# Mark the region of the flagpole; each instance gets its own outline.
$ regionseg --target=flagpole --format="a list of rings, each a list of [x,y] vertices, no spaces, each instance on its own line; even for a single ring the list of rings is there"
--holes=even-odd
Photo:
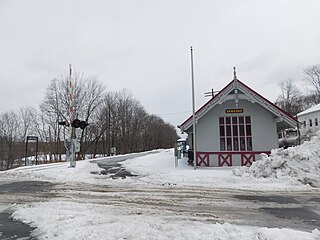
[[[190,49],[191,53],[191,70],[192,88],[192,96],[193,114],[193,149],[193,163],[194,169],[195,171],[197,167],[196,164],[196,129],[195,111],[195,101],[194,84],[194,75],[193,58],[193,48],[191,45]]]

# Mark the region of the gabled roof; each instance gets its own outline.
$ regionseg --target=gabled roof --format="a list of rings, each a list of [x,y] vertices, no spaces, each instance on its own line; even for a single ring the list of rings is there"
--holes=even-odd
[[[305,110],[305,111],[299,113],[296,115],[300,116],[314,112],[319,111],[320,111],[320,104],[318,104],[310,108]]]
[[[238,99],[245,99],[253,103],[257,103],[259,104],[273,114],[278,117],[278,121],[281,122],[283,121],[292,127],[296,127],[297,121],[296,119],[262,96],[236,78],[236,76],[234,73],[234,79],[227,85],[215,96],[202,106],[195,114],[197,120],[203,116],[211,109],[218,104],[222,104],[224,102],[228,100],[235,99],[235,94]],[[184,131],[191,127],[193,123],[192,114],[188,119],[183,122],[179,127],[183,131]]]

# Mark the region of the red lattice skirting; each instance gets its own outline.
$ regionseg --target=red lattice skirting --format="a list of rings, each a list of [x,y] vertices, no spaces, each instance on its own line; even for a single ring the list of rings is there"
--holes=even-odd
[[[240,155],[241,162],[241,166],[251,166],[256,160],[256,155],[258,155],[262,153],[269,154],[270,154],[270,151],[264,151],[266,152],[258,151],[260,152],[255,152],[251,151],[253,152],[197,152],[196,155],[196,162],[197,166],[210,166],[210,155],[217,155],[218,160],[218,164],[216,164],[220,167],[225,166],[233,166],[233,162],[232,162],[234,154],[235,155]]]

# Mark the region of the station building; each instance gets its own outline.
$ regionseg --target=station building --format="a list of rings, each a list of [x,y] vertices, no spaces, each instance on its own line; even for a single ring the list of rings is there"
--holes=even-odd
[[[271,149],[278,148],[278,138],[277,129],[281,127],[296,127],[297,121],[290,115],[237,79],[235,68],[233,80],[214,96],[195,113],[196,125],[196,162],[197,166],[210,166],[214,167],[231,166],[249,166],[255,161],[259,159],[261,153],[270,154]],[[178,127],[184,132],[188,134],[188,142],[190,149],[193,149],[193,116],[191,116]]]

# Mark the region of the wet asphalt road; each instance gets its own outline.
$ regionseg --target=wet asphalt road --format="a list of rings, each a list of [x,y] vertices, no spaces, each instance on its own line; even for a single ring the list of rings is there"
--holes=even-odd
[[[239,195],[233,197],[255,204],[259,203],[260,207],[259,206],[259,211],[264,212],[268,215],[272,215],[281,221],[282,219],[284,223],[283,227],[287,227],[295,229],[312,230],[320,227],[320,209],[319,207],[320,203],[319,198],[315,198],[307,195],[303,196],[298,193],[295,193],[296,196],[290,196],[268,195],[264,196],[250,195]],[[302,199],[303,203],[302,203],[296,199]],[[318,196],[318,193],[313,194]]]
[[[109,175],[109,177],[113,179],[117,179],[119,178],[123,179],[127,177],[132,177],[136,176],[128,171],[123,167],[121,166],[120,162],[133,158],[140,157],[152,154],[158,153],[158,151],[155,151],[151,152],[146,152],[131,154],[130,153],[130,156],[123,155],[125,156],[116,156],[112,158],[91,161],[98,164],[98,166],[104,169],[101,173],[95,173],[98,174],[102,174]]]
[[[12,203],[23,204],[30,201],[36,201],[43,197],[47,200],[49,200],[51,196],[47,194],[54,185],[50,182],[34,181],[25,181],[23,182],[13,182],[1,184],[0,181],[0,201],[1,205],[8,205]],[[22,239],[27,240],[36,238],[32,237],[31,233],[35,228],[29,226],[18,220],[14,220],[11,216],[11,211],[9,207],[8,209],[3,212],[0,212],[0,240]],[[10,198],[7,196],[13,196]],[[14,200],[14,202],[11,201]]]
[[[16,221],[11,218],[11,213],[5,213],[0,213],[0,239],[4,240],[15,239],[36,239],[31,237],[31,232],[35,229],[28,225],[23,223],[19,221]]]
[[[0,205],[5,205],[9,204],[13,201],[17,204],[24,204],[29,202],[44,201],[48,201],[56,196],[70,198],[71,197],[77,201],[83,201],[88,203],[100,201],[101,204],[115,204],[115,202],[129,208],[143,209],[147,212],[149,211],[159,214],[168,214],[171,216],[177,216],[182,219],[218,223],[222,223],[227,222],[233,224],[265,227],[274,228],[288,228],[305,231],[311,231],[316,228],[320,228],[320,209],[319,192],[308,192],[268,193],[226,189],[213,189],[178,187],[173,185],[157,187],[152,186],[148,187],[143,186],[134,188],[130,187],[85,185],[67,185],[53,184],[49,182],[27,181],[23,182],[16,182],[0,185]],[[12,219],[9,211],[0,212],[0,239],[16,239],[24,237],[26,239],[36,239],[29,234],[35,229],[21,222]],[[99,193],[99,196],[94,195],[95,191]],[[104,191],[106,195],[101,195]],[[142,210],[139,214],[144,214]]]
[[[64,184],[54,184],[49,182],[39,181],[9,182],[0,180],[0,205],[21,204],[38,201],[48,201],[56,196],[75,197],[80,201],[93,202],[98,200],[89,193],[97,192],[101,193],[106,192],[106,196],[100,198],[101,204],[114,204],[115,201],[129,207],[138,207],[142,209],[151,210],[160,214],[168,214],[198,221],[239,224],[265,227],[288,228],[305,231],[311,231],[316,228],[320,229],[320,191],[316,189],[304,192],[265,192],[230,189],[211,189],[190,187],[166,186],[132,187],[106,186],[84,185],[68,186]],[[11,218],[10,207],[8,210],[0,211],[0,239],[37,239],[31,235],[34,228]],[[113,179],[131,177],[137,177],[126,170],[118,163],[128,158],[123,156],[111,160],[95,161],[101,167],[105,169],[101,173]]]
[[[48,200],[54,196],[54,194],[48,194],[55,184],[49,183],[51,182],[36,181],[10,182],[4,181],[6,182],[0,182],[0,203],[3,204],[19,203],[22,204],[29,201],[35,201],[42,198]],[[30,227],[30,226],[12,218],[10,210],[3,211],[5,212],[0,212],[0,240],[22,239],[27,240],[36,238],[31,236],[31,232],[36,228]],[[151,153],[140,153],[132,154],[129,156],[116,156],[111,159],[101,160],[92,160],[97,163],[101,168],[105,168],[105,170],[98,174],[109,174],[112,179],[121,178],[131,177],[136,176],[122,168],[119,162],[124,161],[130,158],[135,157],[144,156],[149,154],[158,153],[155,151]],[[11,195],[14,202],[10,201],[4,201],[4,195],[8,196]],[[25,195],[26,199],[23,200]]]
[[[241,205],[251,206],[253,208],[248,207],[247,211],[252,211],[252,219],[242,221],[248,223],[249,225],[253,225],[271,227],[290,228],[310,231],[316,228],[320,229],[320,196],[320,192],[318,191],[310,194],[296,192],[285,194],[275,193],[279,195],[266,195],[262,192],[254,192],[254,195],[250,195],[250,192],[243,195],[232,194],[232,190],[228,200],[236,201],[231,199],[239,199],[239,210]],[[113,162],[101,161],[97,162],[100,167],[106,169],[101,173],[108,175],[113,179],[131,177],[135,176],[122,167],[118,162],[122,161],[127,159],[119,159],[119,161]],[[207,205],[208,210],[212,208]],[[263,215],[267,216],[263,219]]]

